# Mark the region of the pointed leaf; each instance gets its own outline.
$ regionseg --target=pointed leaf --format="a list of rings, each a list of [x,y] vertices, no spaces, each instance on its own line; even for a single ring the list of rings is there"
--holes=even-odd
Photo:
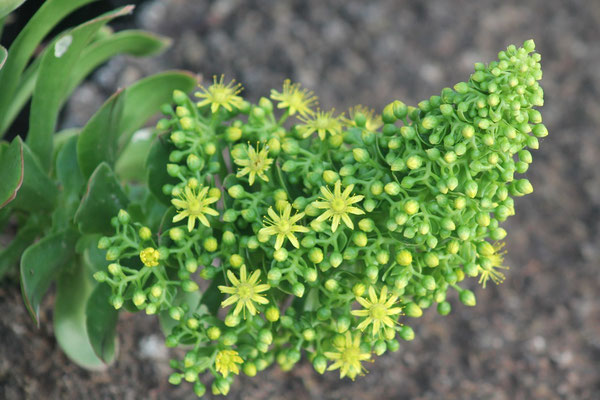
[[[138,57],[144,57],[154,55],[163,51],[166,47],[170,45],[171,39],[140,30],[126,30],[108,36],[90,44],[88,47],[83,50],[81,57],[71,74],[71,80],[67,91],[67,95],[73,91],[85,77],[100,65],[118,54],[126,54]]]
[[[126,6],[101,16],[83,24],[66,33],[54,44],[53,51],[46,51],[43,57],[32,99],[29,128],[27,142],[35,154],[39,157],[41,164],[47,168],[50,167],[53,145],[52,139],[63,98],[67,90],[71,76],[66,71],[72,70],[78,61],[82,52],[98,30],[112,19],[131,13],[134,7]]]
[[[129,182],[133,181],[138,182],[144,182],[146,175],[145,163],[154,139],[152,130],[148,129],[141,129],[134,134],[130,142],[127,144],[115,165],[115,172],[121,179]]]
[[[15,208],[32,212],[51,211],[56,207],[58,194],[58,190],[55,183],[48,177],[48,172],[43,169],[36,157],[25,143],[23,143],[23,153],[24,165],[23,182],[17,193],[17,195],[13,203]]]
[[[8,54],[7,50],[2,46],[0,44],[0,70],[2,69],[7,58]]]
[[[82,130],[77,143],[77,152],[78,160],[81,171],[85,177],[89,177],[100,163],[105,162],[112,167],[116,161],[117,145],[117,137],[125,99],[125,94],[123,90],[119,90],[108,99],[103,105],[91,118]]]
[[[106,366],[94,352],[87,334],[86,317],[86,305],[94,287],[84,267],[79,264],[75,264],[61,273],[57,281],[56,294],[54,309],[54,332],[58,343],[68,357],[73,361],[84,368],[94,370],[104,370]]]
[[[90,178],[88,182],[87,190],[83,197],[79,207],[75,215],[75,222],[82,233],[96,233],[109,234],[114,233],[114,229],[110,223],[111,218],[116,216],[119,210],[127,208],[128,200],[111,168],[106,163],[102,163],[96,169]]]
[[[49,235],[27,248],[23,254],[21,261],[21,287],[24,300],[30,314],[36,323],[38,323],[38,314],[39,306],[50,284],[55,278],[62,268],[70,262],[74,254],[74,247],[76,242],[77,234],[72,230],[68,230]]]
[[[2,19],[24,3],[26,1],[24,0],[3,0],[1,1],[0,2],[0,19]]]
[[[113,168],[118,156],[129,142],[132,134],[146,123],[158,110],[161,104],[170,102],[173,90],[177,89],[185,91],[191,90],[195,84],[196,80],[189,72],[172,71],[151,76],[135,83],[123,91],[112,96],[90,120],[83,129],[80,135],[80,143],[78,143],[78,156],[80,165],[85,177],[89,175],[99,163],[105,161]]]
[[[0,121],[4,121],[9,104],[13,101],[14,91],[20,80],[20,76],[27,65],[30,59],[44,38],[54,27],[59,22],[70,13],[86,4],[97,0],[49,0],[44,2],[40,8],[21,31],[9,48],[10,55],[4,67],[0,72],[0,85],[2,89],[0,92]],[[0,133],[3,133],[8,126],[4,123],[0,123],[1,128]]]
[[[171,198],[163,193],[162,189],[165,184],[173,184],[177,182],[174,178],[167,174],[166,166],[169,161],[169,156],[171,149],[164,136],[160,135],[154,140],[147,157],[145,170],[147,171],[147,184],[152,194],[158,198],[163,203],[167,205],[171,205]]]
[[[186,92],[191,91],[197,83],[197,77],[191,73],[186,71],[166,71],[168,72],[159,73],[139,81],[127,89],[127,99],[120,127],[120,131],[119,148],[122,149],[129,140],[132,134],[146,123],[149,118],[156,114],[162,104],[171,102],[173,91],[177,89]]]
[[[0,208],[4,207],[16,197],[17,193],[23,182],[24,161],[23,156],[23,144],[21,139],[17,136],[9,146],[3,150],[0,159],[0,182],[3,182],[0,186]]]
[[[87,331],[91,346],[98,357],[108,365],[116,358],[116,325],[118,321],[118,311],[108,302],[111,295],[111,288],[107,284],[103,283],[96,286],[86,304],[86,321]]]
[[[25,250],[33,242],[40,232],[37,218],[30,217],[25,225],[19,228],[16,235],[12,240],[0,253],[0,278],[14,266],[18,265],[18,261]]]

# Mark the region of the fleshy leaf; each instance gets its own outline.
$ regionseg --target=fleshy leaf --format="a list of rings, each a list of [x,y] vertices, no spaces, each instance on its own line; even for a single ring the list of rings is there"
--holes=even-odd
[[[86,319],[86,305],[94,286],[87,274],[85,268],[79,264],[75,264],[61,273],[57,281],[56,296],[54,311],[54,332],[58,343],[68,357],[73,361],[84,368],[95,370],[105,369],[105,365],[94,352],[87,334]]]
[[[58,194],[58,190],[55,183],[51,180],[48,174],[40,164],[39,161],[29,148],[26,143],[23,143],[23,157],[24,163],[23,182],[17,193],[16,197],[12,205],[16,208],[36,213],[41,211],[46,212],[52,211],[56,207]]]
[[[147,184],[152,194],[158,198],[164,204],[170,205],[170,197],[163,193],[162,188],[165,184],[171,183],[176,183],[175,179],[168,175],[165,165],[169,162],[169,156],[171,149],[164,136],[158,136],[153,142],[147,157],[145,170],[147,171]]]
[[[111,168],[106,163],[102,163],[96,169],[90,178],[88,182],[87,190],[83,197],[75,216],[75,222],[82,233],[95,233],[110,234],[114,233],[114,229],[110,223],[111,218],[117,215],[119,210],[127,208],[128,200]]]
[[[0,3],[0,19],[4,18],[6,16],[23,4],[26,0],[2,0]]]
[[[197,81],[194,76],[187,72],[177,71],[170,71],[142,79],[121,92],[112,96],[90,120],[81,132],[78,147],[78,156],[81,168],[85,176],[89,176],[93,170],[100,162],[105,161],[113,167],[118,156],[129,142],[133,133],[144,125],[155,114],[160,105],[170,102],[173,90],[191,91]]]
[[[107,364],[111,363],[115,359],[117,346],[116,329],[116,325],[118,321],[118,311],[108,302],[111,295],[111,289],[107,284],[103,283],[96,286],[88,300],[86,306],[86,320],[87,332],[91,346],[95,353],[101,360]]]
[[[0,85],[2,89],[0,93],[0,132],[3,133],[8,126],[5,122],[8,107],[13,102],[15,89],[19,83],[20,77],[32,56],[44,38],[62,19],[73,11],[95,0],[49,0],[44,2],[36,13],[28,22],[11,45],[9,49],[10,56],[7,61],[4,67],[0,72]]]
[[[23,254],[21,261],[21,287],[24,300],[29,312],[34,321],[38,324],[38,314],[39,306],[46,292],[50,285],[62,268],[70,262],[73,257],[77,235],[75,231],[71,230],[67,230],[49,235],[27,248]]]
[[[54,43],[54,51],[46,51],[43,57],[32,99],[30,116],[29,131],[27,137],[27,142],[31,147],[32,151],[38,156],[42,165],[46,168],[50,166],[53,147],[52,135],[55,129],[59,111],[71,77],[66,71],[73,69],[80,57],[82,52],[97,31],[112,19],[132,12],[134,6],[127,6],[103,15],[81,25],[66,33]]]
[[[24,161],[23,156],[23,144],[21,139],[17,136],[9,146],[3,150],[0,159],[0,182],[3,182],[0,186],[0,208],[2,208],[12,201],[16,196],[17,192],[21,186],[23,182]]]

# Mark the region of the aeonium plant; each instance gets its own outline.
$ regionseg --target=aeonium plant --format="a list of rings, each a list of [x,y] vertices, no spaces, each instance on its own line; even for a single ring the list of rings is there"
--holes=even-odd
[[[362,106],[353,107],[347,115],[316,108],[317,99],[312,92],[288,81],[254,105],[240,97],[241,85],[219,78],[190,97],[177,89],[173,94],[174,106],[163,106],[164,117],[156,127],[162,134],[150,150],[147,185],[165,211],[161,219],[123,210],[111,220],[116,234],[100,238],[98,247],[106,251],[107,267],[94,276],[110,290],[110,303],[117,309],[140,310],[161,316],[168,346],[185,346],[185,358],[172,361],[171,383],[192,382],[199,397],[207,390],[199,375],[207,373],[213,376],[212,393],[227,395],[234,376],[242,372],[251,377],[275,362],[288,371],[305,355],[318,373],[336,369],[342,378],[354,379],[365,372],[364,362],[399,348],[399,341],[415,338],[409,322],[434,305],[442,316],[452,311],[447,292],[455,291],[463,305],[476,306],[475,294],[462,286],[465,278],[476,278],[482,286],[504,280],[503,221],[515,212],[513,198],[533,192],[529,181],[515,176],[526,172],[533,158],[527,148],[538,149],[538,139],[548,134],[536,106],[543,106],[540,58],[531,39],[518,48],[511,45],[489,64],[477,63],[471,78],[411,107],[398,100],[386,106],[380,115]]]

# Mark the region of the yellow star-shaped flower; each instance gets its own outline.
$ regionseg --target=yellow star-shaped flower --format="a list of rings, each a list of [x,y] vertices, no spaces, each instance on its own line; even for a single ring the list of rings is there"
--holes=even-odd
[[[208,186],[201,188],[199,192],[187,186],[186,186],[183,192],[178,199],[172,199],[171,201],[174,206],[179,209],[178,214],[173,217],[173,222],[177,222],[186,218],[188,218],[188,230],[192,231],[195,225],[195,220],[197,219],[204,225],[208,227],[211,225],[205,215],[219,216],[217,211],[209,207],[209,205],[218,201],[218,197],[207,197],[209,190]]]
[[[219,79],[215,75],[213,78],[213,84],[206,88],[204,86],[200,86],[200,92],[195,93],[196,97],[203,99],[197,103],[198,108],[210,104],[212,113],[216,113],[220,107],[222,107],[231,112],[234,108],[238,109],[242,107],[243,103],[243,98],[237,95],[243,90],[241,84],[235,84],[235,80],[233,80],[226,85],[224,83],[224,75],[221,75]]]
[[[286,237],[291,242],[294,247],[299,248],[299,244],[298,240],[294,234],[298,232],[305,233],[310,231],[307,227],[299,225],[295,225],[304,215],[304,213],[298,213],[293,216],[291,216],[292,207],[290,203],[287,203],[282,213],[278,215],[271,206],[268,210],[269,217],[265,217],[265,224],[270,225],[259,230],[259,235],[267,235],[269,236],[276,235],[275,249],[281,248]]]
[[[218,286],[219,290],[223,293],[232,295],[221,303],[222,308],[233,304],[237,304],[232,314],[237,315],[244,309],[244,318],[246,308],[252,316],[258,312],[254,303],[263,304],[268,304],[268,299],[262,295],[259,294],[266,291],[270,288],[270,284],[259,284],[260,270],[255,270],[248,279],[245,263],[240,269],[240,278],[238,279],[231,270],[227,270],[227,276],[232,286]]]
[[[222,374],[226,378],[229,374],[231,372],[235,374],[239,374],[239,369],[238,364],[243,364],[243,359],[239,355],[237,351],[233,350],[221,350],[216,354],[215,362],[216,370]]]
[[[300,84],[296,83],[292,84],[290,80],[286,79],[283,84],[283,89],[281,93],[275,90],[271,90],[271,99],[278,101],[277,108],[288,108],[289,115],[293,115],[297,112],[302,116],[313,114],[312,105],[316,104],[317,98],[312,91],[305,89],[301,89]]]
[[[329,188],[323,186],[320,189],[323,196],[320,201],[316,201],[313,205],[317,208],[327,210],[316,219],[317,223],[332,218],[332,232],[336,232],[341,219],[349,229],[354,229],[353,223],[348,214],[362,215],[364,211],[352,205],[360,201],[365,197],[361,195],[350,196],[354,186],[353,184],[349,185],[342,193],[341,186],[341,181],[338,180],[335,185],[333,194]]]
[[[351,311],[352,315],[362,317],[366,317],[356,328],[360,330],[363,330],[372,323],[372,333],[374,337],[383,326],[393,327],[395,321],[390,316],[401,314],[402,307],[392,307],[397,301],[399,297],[392,295],[388,297],[388,290],[387,286],[383,286],[378,299],[374,286],[370,286],[368,291],[369,295],[369,299],[359,297],[355,298],[364,309]]]
[[[331,370],[340,369],[340,378],[347,376],[354,380],[357,375],[362,374],[364,368],[361,363],[363,361],[370,360],[372,354],[363,352],[360,347],[361,339],[360,333],[356,333],[353,338],[349,331],[347,331],[342,345],[336,348],[337,352],[324,352],[325,357],[334,361],[332,365],[329,366],[327,370]]]
[[[258,142],[255,149],[249,143],[247,151],[247,156],[244,158],[234,158],[234,162],[243,168],[239,170],[236,176],[239,177],[249,175],[248,181],[250,185],[253,185],[256,176],[269,183],[269,178],[265,173],[273,162],[273,159],[268,158],[268,146],[264,146],[260,151]]]

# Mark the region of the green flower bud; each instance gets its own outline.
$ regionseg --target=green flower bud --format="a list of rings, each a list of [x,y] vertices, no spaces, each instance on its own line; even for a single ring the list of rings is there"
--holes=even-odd
[[[365,271],[365,274],[370,281],[374,283],[375,282],[376,282],[378,276],[379,270],[376,266],[372,265],[371,265],[367,267]]]
[[[374,352],[379,356],[383,355],[386,352],[387,348],[385,341],[381,340],[378,340],[375,344],[373,348]]]
[[[132,298],[132,300],[135,306],[139,308],[146,302],[146,296],[144,292],[140,290],[139,290],[135,292]]]
[[[475,306],[476,304],[476,299],[474,294],[471,290],[463,289],[459,294],[459,298],[462,303],[468,306]]]
[[[382,114],[382,121],[386,124],[392,124],[396,122],[397,118],[394,113],[394,105],[395,104],[391,103],[386,106],[385,107]]]
[[[465,194],[471,198],[475,198],[477,194],[478,189],[478,185],[475,181],[469,180],[465,185]]]
[[[121,274],[122,270],[120,265],[116,263],[112,263],[108,265],[108,268],[107,268],[110,274],[115,276]]]
[[[412,215],[416,214],[419,210],[419,203],[416,201],[411,199],[411,200],[406,201],[404,205],[404,210],[408,215]]]
[[[97,272],[93,274],[94,279],[99,282],[101,283],[106,281],[108,279],[108,275],[103,271],[97,271]]]
[[[320,374],[323,375],[327,367],[327,362],[326,358],[321,355],[318,355],[313,361],[313,366],[316,371]]]
[[[360,247],[365,247],[367,244],[368,240],[366,234],[363,232],[355,232],[352,236],[353,243],[357,246]]]
[[[404,308],[404,312],[407,316],[415,318],[421,317],[423,313],[421,308],[416,304],[412,302],[409,302]]]
[[[439,264],[439,259],[435,253],[430,252],[426,254],[424,260],[427,266],[431,268],[437,267]]]
[[[432,276],[429,275],[425,275],[422,279],[421,283],[427,290],[431,291],[435,290],[437,286],[435,280]]]
[[[265,316],[267,320],[271,322],[275,322],[279,320],[280,316],[280,313],[278,308],[274,306],[269,306],[265,312]]]
[[[337,280],[333,279],[328,279],[325,283],[324,285],[326,289],[327,290],[331,292],[335,291],[338,287],[338,283]]]
[[[217,377],[213,383],[211,388],[212,392],[216,395],[220,394],[226,397],[229,392],[230,388],[230,383],[224,378]]]
[[[387,194],[391,196],[395,196],[399,194],[401,189],[399,184],[396,182],[389,182],[384,186],[384,190]]]
[[[354,148],[352,151],[354,159],[359,163],[364,163],[368,161],[370,157],[368,152],[364,149],[360,148]]]
[[[228,189],[228,193],[232,198],[237,199],[244,195],[245,191],[243,187],[240,185],[238,184],[233,186]]]
[[[390,255],[388,251],[382,250],[381,250],[376,253],[376,260],[380,265],[384,265],[388,263]]]
[[[123,303],[123,298],[119,295],[114,295],[110,297],[110,302],[116,310],[120,309],[122,307]]]
[[[318,273],[316,269],[310,268],[306,270],[304,274],[304,277],[307,282],[311,283],[315,282],[318,278]]]
[[[352,289],[353,294],[357,297],[362,297],[366,290],[366,289],[365,285],[361,283],[358,283],[354,285]]]
[[[311,261],[316,264],[317,264],[323,261],[324,256],[323,252],[320,248],[316,247],[313,247],[309,252],[308,256]]]
[[[338,252],[333,252],[335,253],[332,253],[329,260],[331,265],[333,268],[337,268],[342,263],[343,259],[343,258],[342,254]]]
[[[230,327],[231,328],[236,327],[241,322],[240,317],[239,315],[235,315],[232,313],[231,313],[227,315],[224,322],[226,326]]]
[[[296,282],[296,283],[292,285],[292,292],[295,296],[300,298],[303,297],[305,290],[305,288],[303,284],[299,282]]]
[[[169,236],[173,241],[178,242],[184,239],[185,235],[184,231],[180,228],[176,227],[169,229]]]
[[[451,305],[449,302],[445,301],[442,302],[437,305],[437,310],[439,314],[444,316],[449,314],[451,310]]]
[[[413,258],[411,252],[407,250],[402,250],[396,253],[396,261],[399,265],[404,266],[409,266],[412,262]]]
[[[178,385],[181,383],[182,379],[182,375],[178,373],[174,373],[170,375],[168,379],[168,382],[173,385]]]
[[[282,273],[280,269],[278,268],[271,268],[268,273],[267,275],[267,279],[271,282],[276,283],[278,283],[282,277]]]
[[[222,343],[226,346],[232,346],[236,344],[238,340],[238,337],[235,332],[231,331],[229,331],[222,336]]]
[[[345,316],[340,316],[335,323],[335,328],[337,332],[341,334],[345,332],[349,329],[351,322],[350,318],[349,318]]]
[[[332,170],[325,170],[322,175],[323,180],[328,184],[332,185],[336,183],[339,179],[339,177],[338,173]]]

